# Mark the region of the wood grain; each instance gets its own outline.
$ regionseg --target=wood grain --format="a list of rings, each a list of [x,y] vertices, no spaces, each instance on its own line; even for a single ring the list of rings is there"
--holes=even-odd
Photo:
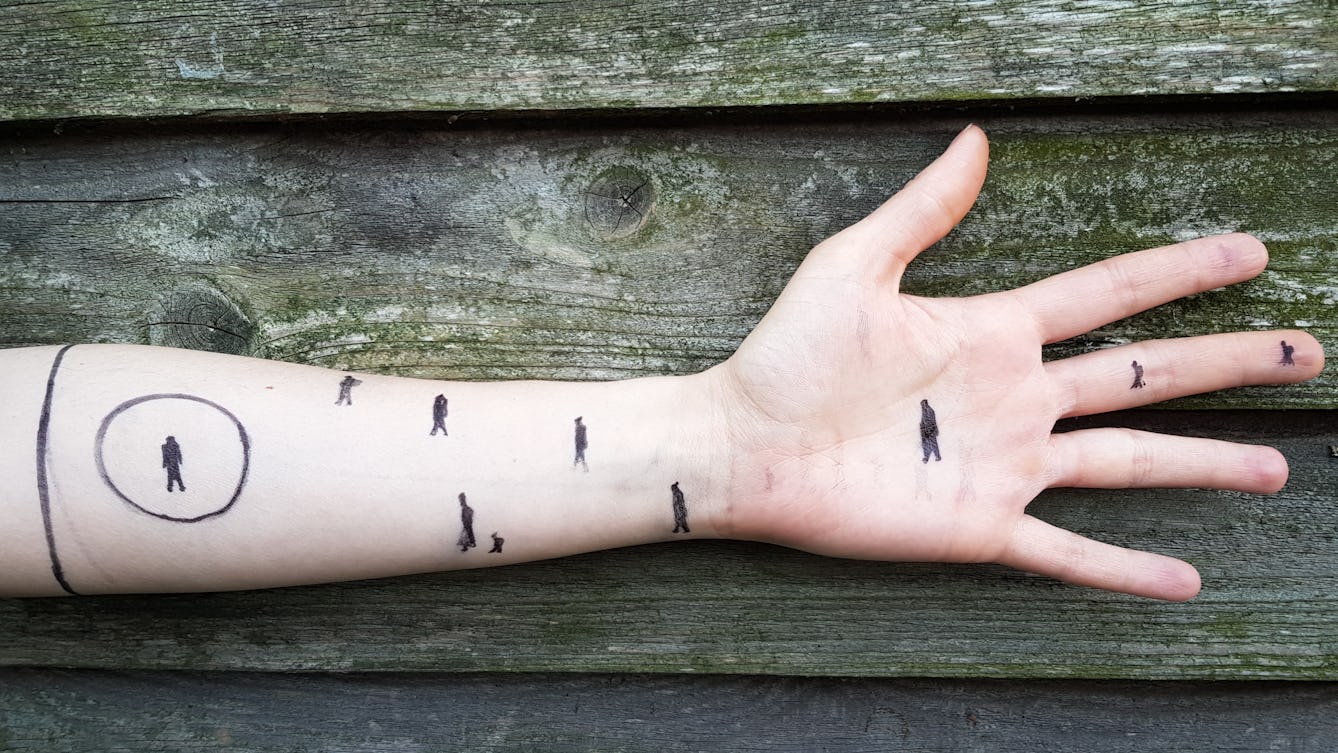
[[[877,206],[937,153],[964,123],[954,117],[898,115],[796,122],[588,128],[579,119],[556,127],[450,129],[285,127],[12,137],[0,145],[0,342],[8,346],[85,341],[147,342],[243,353],[346,369],[457,379],[607,379],[703,370],[728,356],[765,311],[810,246]],[[904,289],[927,295],[966,295],[1014,286],[1114,254],[1219,232],[1251,231],[1271,246],[1272,266],[1258,279],[1112,324],[1052,349],[1054,357],[1141,339],[1244,329],[1304,327],[1338,353],[1338,294],[1331,260],[1338,254],[1338,113],[1300,108],[1274,112],[1220,111],[1058,116],[992,115],[982,121],[993,136],[993,169],[978,206],[961,227],[913,265]],[[1303,387],[1241,389],[1183,401],[1182,407],[1338,407],[1338,380],[1332,367]],[[617,191],[636,194],[626,207]]]
[[[640,547],[521,566],[318,587],[201,595],[0,600],[0,666],[279,671],[624,672],[963,678],[1338,679],[1338,520],[1333,516],[1336,427],[1331,412],[1149,411],[1115,417],[1119,425],[1273,444],[1287,456],[1293,472],[1284,492],[1268,497],[1190,490],[1060,491],[1041,496],[1031,510],[1041,518],[1103,540],[1185,557],[1204,573],[1204,593],[1188,604],[1167,604],[1073,587],[993,566],[901,564],[834,560],[752,543],[698,542]]]
[[[182,750],[288,751],[465,750],[478,752],[615,750],[630,753],[745,750],[854,752],[872,750],[1027,753],[1043,750],[1080,750],[1095,753],[1142,753],[1149,750],[1222,753],[1285,750],[1295,753],[1329,753],[1338,734],[1338,690],[1333,683],[1208,683],[895,681],[733,677],[462,675],[423,674],[287,675],[244,673],[100,672],[52,670],[0,670],[0,746],[12,751],[43,751]]]
[[[187,6],[162,0],[121,4],[82,0],[38,0],[0,6],[0,120],[189,116],[264,117],[297,113],[375,113],[711,107],[753,105],[1039,99],[1333,90],[1338,87],[1338,21],[1326,0],[1144,3],[999,0],[869,3],[840,0],[770,3],[730,2],[620,3],[594,1],[445,4],[423,0],[366,0],[352,5],[303,0],[199,0]]]

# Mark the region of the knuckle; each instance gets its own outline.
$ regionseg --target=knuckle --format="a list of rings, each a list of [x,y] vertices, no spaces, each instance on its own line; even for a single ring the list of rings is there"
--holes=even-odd
[[[1131,430],[1124,430],[1128,444],[1128,466],[1127,479],[1129,487],[1139,487],[1144,486],[1151,482],[1155,474],[1155,466],[1156,462],[1153,449],[1145,436]]]

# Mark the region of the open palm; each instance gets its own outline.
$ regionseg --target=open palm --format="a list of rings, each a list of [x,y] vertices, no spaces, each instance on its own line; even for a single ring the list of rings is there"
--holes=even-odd
[[[900,276],[913,257],[945,235],[970,209],[984,181],[988,148],[984,133],[974,126],[963,132],[940,158],[873,214],[814,248],[772,309],[732,358],[712,371],[728,408],[723,418],[733,445],[731,509],[724,527],[734,537],[770,541],[835,556],[922,561],[997,562],[1085,585],[1167,599],[1188,599],[1200,589],[1197,571],[1178,559],[1101,544],[1039,521],[1024,509],[1046,487],[1196,486],[1257,492],[1277,491],[1287,478],[1286,462],[1274,449],[1111,428],[1052,434],[1057,419],[1114,410],[1230,386],[1301,381],[1323,368],[1323,350],[1304,332],[1254,332],[1143,342],[1051,362],[1042,362],[1041,347],[1180,297],[1254,277],[1267,264],[1267,250],[1249,235],[1216,236],[1114,258],[1018,289],[963,299],[933,299],[899,294]],[[1289,343],[1291,364],[1279,359],[1281,341]]]

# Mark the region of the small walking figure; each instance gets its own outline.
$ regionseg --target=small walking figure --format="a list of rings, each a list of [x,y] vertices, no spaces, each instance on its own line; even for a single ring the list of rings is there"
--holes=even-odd
[[[448,414],[448,402],[444,395],[440,394],[434,400],[432,415],[433,415],[433,426],[429,436],[435,436],[439,429],[444,436],[448,436],[445,424],[445,420]]]
[[[336,405],[352,405],[351,395],[351,391],[353,387],[360,385],[362,381],[357,379],[350,375],[346,375],[340,383],[340,390]]]
[[[921,399],[921,417],[920,430],[922,449],[924,454],[923,463],[928,463],[931,453],[937,462],[941,460],[938,442],[939,431],[936,420],[936,415],[926,399]]]
[[[1280,342],[1282,353],[1282,357],[1279,365],[1291,366],[1295,365],[1293,358],[1295,347],[1287,344],[1285,340]]]
[[[581,465],[585,472],[588,472],[588,465],[585,458],[585,451],[588,447],[587,432],[587,427],[582,421],[582,417],[578,416],[575,420],[574,440],[575,446],[575,455],[573,463],[573,470],[578,464]]]
[[[172,493],[174,481],[181,491],[185,491],[180,471],[180,467],[183,462],[183,456],[179,445],[173,436],[167,436],[165,442],[161,447],[162,453],[162,467],[167,470],[167,491]]]
[[[491,537],[494,544],[488,553],[502,553],[505,539],[499,536],[497,532],[492,532]]]
[[[687,511],[684,496],[679,487],[678,482],[673,482],[671,486],[672,500],[675,523],[675,527],[672,533],[690,533],[687,521]]]
[[[476,547],[475,535],[473,529],[473,519],[474,511],[467,503],[465,493],[459,493],[459,500],[461,511],[462,531],[458,539],[457,544],[460,548],[462,552],[467,552],[471,548]]]
[[[1133,361],[1132,366],[1135,375],[1131,389],[1140,389],[1144,387],[1146,383],[1143,379],[1144,369],[1137,361]]]

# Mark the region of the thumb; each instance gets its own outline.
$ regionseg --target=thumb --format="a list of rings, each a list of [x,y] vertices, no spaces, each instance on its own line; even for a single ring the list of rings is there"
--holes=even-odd
[[[887,255],[891,255],[895,265],[894,273],[899,277],[901,270],[921,252],[945,236],[967,213],[975,202],[985,178],[988,159],[988,141],[984,131],[972,124],[962,131],[942,154],[892,197],[866,217],[840,234],[849,236],[869,258],[873,269],[886,271]]]

